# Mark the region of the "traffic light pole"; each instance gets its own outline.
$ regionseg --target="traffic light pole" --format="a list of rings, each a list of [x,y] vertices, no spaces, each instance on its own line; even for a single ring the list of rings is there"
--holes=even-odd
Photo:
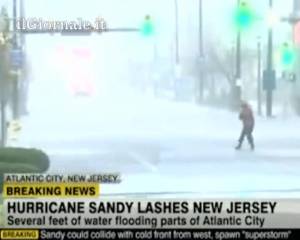
[[[238,81],[241,81],[241,32],[239,28],[237,31],[236,50],[236,71],[233,93],[233,104],[234,108],[238,108],[241,100],[241,87]],[[237,5],[239,6],[240,4],[240,0],[237,0]]]
[[[241,101],[241,88],[240,84],[241,78],[241,33],[238,29],[236,45],[236,70],[234,86],[233,93],[233,105],[236,110],[238,108]]]
[[[239,30],[237,34],[237,38],[236,55],[236,81],[235,83],[237,87],[237,81],[240,80],[241,76],[241,33]]]
[[[273,51],[273,31],[272,27],[270,27],[268,33],[268,43],[267,62],[267,72],[270,73],[273,71],[273,61],[272,57]],[[267,117],[272,117],[273,99],[273,89],[269,87],[270,88],[266,89],[266,113]],[[272,9],[273,5],[273,0],[269,0],[269,8]],[[271,77],[271,74],[269,74],[269,77]],[[270,78],[269,80],[271,80]]]

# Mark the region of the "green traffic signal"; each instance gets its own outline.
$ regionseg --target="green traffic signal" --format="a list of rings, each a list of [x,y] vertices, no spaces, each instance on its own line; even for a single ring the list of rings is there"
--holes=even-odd
[[[154,33],[154,25],[150,16],[151,15],[146,15],[143,24],[141,28],[141,32],[143,36],[148,37],[152,36]]]
[[[296,54],[293,48],[288,43],[284,43],[281,50],[281,62],[284,67],[292,67],[294,65],[296,58]]]
[[[254,13],[249,4],[247,1],[241,1],[238,6],[235,15],[235,22],[238,29],[239,30],[245,30],[249,29],[252,25],[254,21]]]

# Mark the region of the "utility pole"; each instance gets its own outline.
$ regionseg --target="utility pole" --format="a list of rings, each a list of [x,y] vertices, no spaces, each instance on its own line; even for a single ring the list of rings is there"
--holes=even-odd
[[[13,118],[16,119],[19,117],[19,82],[18,69],[15,69],[16,71],[13,81]],[[13,50],[16,50],[18,48],[17,35],[17,0],[13,0],[13,31],[12,44]]]
[[[201,0],[199,0],[199,50],[200,66],[199,79],[199,102],[203,101],[204,84],[203,73],[204,61],[204,57],[203,38],[203,1]]]
[[[262,90],[261,83],[261,38],[259,35],[257,45],[257,64],[257,103],[258,115],[261,116],[262,114],[262,110],[261,93],[261,88]]]
[[[265,81],[267,81],[266,88],[266,113],[267,117],[272,117],[273,99],[273,92],[275,85],[275,73],[273,67],[273,31],[272,26],[270,26],[268,32],[268,42],[267,61],[267,67],[265,77]],[[269,0],[269,8],[271,12],[273,5],[273,0]]]
[[[28,89],[29,88],[28,73],[27,65],[25,64],[26,60],[23,58],[25,54],[26,50],[25,47],[26,43],[26,39],[25,35],[21,31],[20,36],[20,48],[22,55],[21,74],[19,87],[20,85],[19,94],[19,105],[18,110],[19,108],[19,113],[21,116],[26,114],[27,112]],[[20,2],[20,21],[21,26],[23,26],[23,22],[25,18],[25,12],[24,1],[26,0],[19,0]]]

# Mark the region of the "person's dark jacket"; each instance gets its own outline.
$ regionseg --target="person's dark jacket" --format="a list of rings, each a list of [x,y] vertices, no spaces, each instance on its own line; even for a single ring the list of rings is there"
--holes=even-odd
[[[249,129],[253,129],[254,127],[255,122],[253,112],[250,106],[246,104],[245,103],[242,107],[239,117],[239,119],[243,122],[244,128]]]

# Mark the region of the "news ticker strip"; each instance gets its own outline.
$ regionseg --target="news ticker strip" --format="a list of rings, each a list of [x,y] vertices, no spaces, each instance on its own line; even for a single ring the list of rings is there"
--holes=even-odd
[[[222,201],[218,200],[164,200],[160,199],[156,200],[128,200],[120,199],[110,200],[101,198],[96,200],[88,199],[83,200],[75,199],[64,200],[58,199],[4,199],[3,212],[3,227],[23,229],[30,228],[57,228],[66,229],[70,228],[79,229],[91,228],[125,229],[132,228],[143,229],[147,228],[154,229],[163,229],[167,228],[184,229],[195,228],[193,229],[206,228],[256,228],[260,229],[269,228],[279,228],[283,229],[300,228],[300,200],[251,200],[247,201],[243,200],[226,200]]]
[[[82,230],[76,229],[65,229],[61,230],[51,229],[21,229],[17,230],[5,229],[1,229],[1,239],[6,240],[17,239],[28,240],[49,239],[53,240],[90,239],[94,240],[99,239],[147,239],[145,240],[154,239],[160,240],[177,239],[197,239],[195,240],[204,239],[231,240],[246,239],[257,240],[270,239],[287,240],[300,239],[300,229],[229,229],[223,228],[221,229],[162,229],[96,229],[86,229]]]

